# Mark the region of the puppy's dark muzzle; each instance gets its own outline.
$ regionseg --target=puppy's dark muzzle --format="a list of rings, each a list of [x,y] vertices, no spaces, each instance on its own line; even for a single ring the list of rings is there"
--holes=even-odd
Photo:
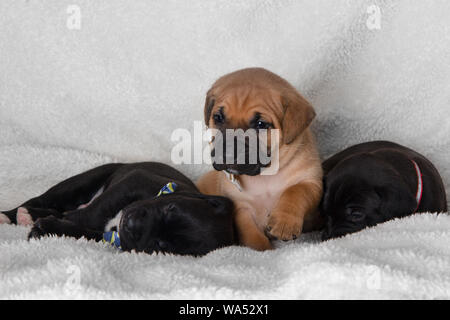
[[[144,227],[143,222],[143,218],[144,212],[135,210],[131,210],[125,211],[124,209],[121,220],[119,224],[119,232],[121,240],[121,245],[123,250],[127,250],[138,249],[138,245],[143,235]]]
[[[261,169],[270,165],[270,151],[265,150],[265,153],[260,152],[259,140],[257,138],[251,141],[248,137],[234,137],[234,139],[227,139],[223,134],[219,138],[214,140],[213,144],[213,148],[211,152],[212,163],[215,170],[220,171],[225,171],[232,174],[239,175],[247,175],[254,176],[261,173]]]
[[[238,175],[248,175],[253,176],[257,175],[261,173],[261,168],[262,167],[257,164],[253,165],[243,164],[221,164],[213,163],[213,166],[215,170],[220,171],[225,171],[231,174]]]

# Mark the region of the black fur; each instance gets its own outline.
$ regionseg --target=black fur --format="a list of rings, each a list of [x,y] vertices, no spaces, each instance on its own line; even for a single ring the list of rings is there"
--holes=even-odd
[[[357,145],[347,149],[335,155],[323,163],[324,173],[324,194],[320,208],[327,221],[322,237],[324,240],[341,236],[399,217],[403,217],[418,212],[447,212],[446,194],[442,180],[438,172],[431,162],[423,156],[412,150],[397,144],[385,141],[376,141]],[[411,160],[415,161],[419,166],[423,176],[423,196],[419,207],[417,208],[416,196],[418,179],[414,165]]]
[[[234,244],[232,215],[233,205],[231,200],[218,196],[209,196],[201,194],[191,180],[175,169],[160,163],[146,162],[130,164],[109,164],[98,167],[68,179],[51,188],[41,196],[32,199],[19,206],[27,208],[35,223],[28,237],[39,237],[50,234],[79,238],[84,237],[98,241],[102,239],[105,225],[123,209],[123,213],[119,228],[122,248],[127,251],[133,250],[147,252],[168,252],[177,254],[202,255],[217,248]],[[174,193],[156,197],[161,188],[169,182],[175,182],[178,186]],[[84,209],[76,209],[81,205],[91,201],[96,192],[103,187],[103,193]],[[15,223],[17,208],[4,213]]]

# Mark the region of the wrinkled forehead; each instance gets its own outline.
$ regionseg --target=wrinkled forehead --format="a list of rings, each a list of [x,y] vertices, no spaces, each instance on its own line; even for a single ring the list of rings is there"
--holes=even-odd
[[[325,212],[334,212],[338,209],[342,209],[348,206],[373,207],[378,204],[379,198],[375,191],[374,186],[367,177],[355,175],[342,175],[330,181],[325,181],[325,193],[322,205]]]
[[[368,185],[364,178],[354,175],[350,175],[341,174],[336,176],[328,175],[324,182],[325,192],[324,200],[323,202],[324,206],[329,206],[331,207],[339,205],[343,205],[355,198],[359,197],[360,194],[364,193],[368,186]]]
[[[256,86],[244,86],[240,87],[232,86],[230,87],[218,88],[215,97],[215,105],[213,111],[215,110],[222,109],[229,118],[248,119],[255,115],[257,113],[267,117],[282,117],[282,109],[281,96],[277,91],[267,88]]]
[[[326,179],[326,184],[330,185],[333,184],[348,184],[351,186],[355,186],[360,189],[378,187],[382,187],[394,180],[400,178],[394,168],[383,160],[371,154],[359,154],[361,155],[356,155],[343,160],[328,173]]]

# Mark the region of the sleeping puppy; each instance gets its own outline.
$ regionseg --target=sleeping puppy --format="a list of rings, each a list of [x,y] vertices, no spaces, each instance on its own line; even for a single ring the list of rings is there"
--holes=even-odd
[[[16,209],[0,214],[1,221],[26,225],[35,223],[28,237],[37,238],[51,234],[59,236],[82,237],[98,241],[102,240],[104,231],[115,230],[119,232],[121,248],[126,251],[134,250],[147,253],[163,252],[187,255],[202,255],[217,248],[233,244],[233,222],[232,217],[233,205],[230,199],[218,196],[209,196],[201,194],[191,180],[178,171],[164,164],[152,162],[129,164],[109,164],[98,167],[68,179],[56,185],[40,196],[26,202]],[[159,193],[162,187],[171,182],[169,191]]]
[[[377,141],[357,145],[340,152],[323,163],[324,173],[324,196],[321,205],[321,212],[326,218],[326,226],[322,236],[323,240],[338,237],[361,230],[392,219],[407,216],[417,212],[447,212],[446,194],[442,180],[438,172],[431,162],[415,151],[394,143],[383,141]]]
[[[290,240],[297,238],[302,231],[309,231],[321,226],[317,209],[322,193],[322,169],[314,138],[309,127],[316,114],[313,108],[292,85],[277,75],[262,68],[250,68],[234,72],[218,79],[207,93],[204,110],[205,124],[216,132],[212,134],[212,160],[215,171],[209,172],[198,181],[197,185],[202,193],[227,196],[232,199],[235,205],[235,223],[240,244],[259,250],[272,249],[270,239]],[[250,162],[250,154],[256,152],[249,142],[252,133],[257,139],[257,155],[263,149],[268,159],[263,160],[258,156],[255,162]],[[230,142],[226,132],[229,131],[250,133],[248,137],[236,135],[231,142],[237,143],[233,148],[227,148]],[[277,167],[274,163],[273,145],[277,151]],[[272,139],[272,132],[278,132],[278,139]],[[241,148],[235,147],[240,143],[244,146]],[[265,131],[265,137],[260,135]]]

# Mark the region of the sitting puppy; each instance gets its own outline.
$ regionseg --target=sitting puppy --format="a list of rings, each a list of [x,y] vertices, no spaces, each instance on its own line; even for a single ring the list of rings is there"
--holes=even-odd
[[[288,240],[296,239],[301,233],[321,229],[322,223],[317,209],[322,195],[322,168],[314,137],[309,127],[315,116],[314,108],[310,104],[294,87],[281,77],[267,70],[260,68],[248,68],[225,75],[218,79],[207,93],[204,110],[205,124],[215,131],[211,140],[213,166],[215,170],[206,173],[196,184],[204,194],[213,194],[226,196],[233,200],[235,207],[234,214],[237,234],[240,244],[259,250],[267,250],[272,248],[271,239]],[[248,137],[226,135],[229,131],[250,133]],[[270,162],[260,161],[261,150],[266,150]],[[257,154],[256,161],[250,161],[252,153]],[[278,139],[271,136],[275,131],[279,133]],[[233,147],[228,147],[229,142]]]
[[[438,172],[431,162],[421,155],[410,149],[394,143],[381,141],[360,144],[347,149],[335,155],[323,163],[324,173],[324,195],[321,205],[321,212],[327,219],[326,227],[322,236],[323,240],[342,236],[395,218],[402,217],[418,212],[447,212],[446,194],[442,180]]]
[[[50,234],[61,236],[82,237],[98,241],[102,240],[105,231],[116,230],[120,235],[120,242],[122,249],[127,251],[134,250],[147,253],[158,252],[168,252],[177,254],[202,255],[217,248],[233,244],[232,201],[224,197],[203,195],[189,179],[178,171],[164,164],[151,162],[129,164],[107,164],[68,179],[54,186],[41,196],[31,199],[16,209],[0,214],[0,220],[24,225],[35,223],[28,237],[37,238]],[[177,186],[173,193],[162,192],[161,188],[171,182],[170,186]]]

